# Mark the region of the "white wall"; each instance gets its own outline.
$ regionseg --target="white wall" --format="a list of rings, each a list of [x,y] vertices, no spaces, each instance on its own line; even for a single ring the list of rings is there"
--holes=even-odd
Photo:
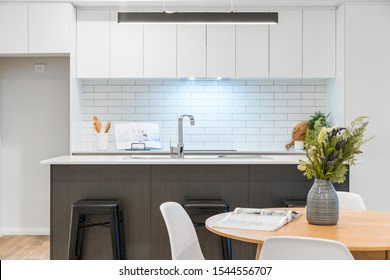
[[[135,121],[140,122],[153,122],[159,124],[164,150],[169,150],[169,142],[171,138],[173,146],[177,141],[177,119],[180,114],[192,114],[195,118],[195,126],[189,126],[189,122],[185,120],[184,140],[186,149],[231,150],[285,150],[285,144],[291,141],[292,128],[301,120],[308,119],[316,110],[326,111],[326,79],[224,79],[219,81],[214,79],[202,80],[166,79],[89,79],[81,81],[83,85],[81,94],[82,140],[79,150],[88,151],[94,150],[95,137],[92,125],[93,115],[97,115],[103,122],[103,126],[108,119],[114,123]],[[111,129],[110,142],[110,149],[115,150],[113,131]]]
[[[390,151],[388,147],[390,142],[389,116],[390,94],[390,4],[357,4],[353,5],[346,5],[346,42],[345,51],[346,74],[345,81],[346,117],[347,125],[355,116],[366,115],[370,117],[370,122],[367,136],[374,135],[374,139],[363,147],[362,163],[351,169],[351,190],[362,195],[369,209],[373,209],[390,211],[390,187],[389,182],[390,164],[389,166]]]
[[[38,161],[65,154],[69,152],[69,58],[2,58],[2,65],[2,131],[1,182],[2,189],[0,205],[2,225],[4,234],[49,234],[49,200],[50,196],[49,185],[50,180],[49,167],[40,165]],[[46,63],[46,73],[34,73],[33,68],[34,63]]]

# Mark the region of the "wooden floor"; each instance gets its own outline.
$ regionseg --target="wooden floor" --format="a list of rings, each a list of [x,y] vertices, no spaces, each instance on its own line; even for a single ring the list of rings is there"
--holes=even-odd
[[[47,235],[25,235],[21,236],[2,236],[0,239],[0,260],[48,260],[50,257],[50,237]]]

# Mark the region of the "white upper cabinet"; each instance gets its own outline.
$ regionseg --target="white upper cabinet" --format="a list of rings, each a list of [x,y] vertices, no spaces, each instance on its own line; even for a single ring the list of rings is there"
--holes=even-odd
[[[143,25],[139,24],[118,24],[117,20],[118,18],[118,11],[111,11],[110,30],[110,77],[116,78],[131,77],[143,77]]]
[[[236,41],[235,34],[235,25],[207,25],[207,77],[235,77],[235,45]]]
[[[328,77],[335,77],[335,36],[336,38],[335,29],[335,11],[331,10],[316,11],[314,10],[309,10],[307,11],[303,11],[303,77],[307,78]]]
[[[30,4],[29,7],[29,52],[32,53],[70,53],[70,40],[71,4],[46,4]]]
[[[28,6],[25,4],[0,4],[0,54],[9,54],[28,53]]]
[[[236,77],[244,78],[261,77],[268,77],[268,31],[269,29],[267,25],[236,25]]]
[[[109,77],[109,52],[110,38],[109,34],[110,28],[110,11],[91,11],[81,10],[77,12],[77,77],[82,78],[105,78]]]
[[[270,26],[270,77],[281,77],[285,78],[296,77],[302,77],[302,11],[278,11],[278,24]]]
[[[177,25],[177,77],[206,77],[206,25]]]
[[[176,77],[176,25],[169,25],[148,24],[144,26],[144,77],[166,77],[164,78]]]

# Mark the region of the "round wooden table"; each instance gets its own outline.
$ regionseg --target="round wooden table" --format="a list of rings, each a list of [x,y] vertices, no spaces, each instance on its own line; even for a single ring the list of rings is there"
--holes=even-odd
[[[390,212],[366,211],[368,210],[361,211],[341,209],[339,221],[337,225],[331,226],[326,226],[312,225],[307,222],[304,208],[294,210],[302,211],[303,215],[291,222],[276,231],[245,230],[214,227],[215,223],[224,218],[228,213],[219,214],[211,217],[206,220],[206,228],[210,231],[218,235],[245,242],[255,243],[257,245],[256,260],[259,257],[262,245],[266,238],[272,236],[300,236],[330,239],[343,242],[357,259],[389,259],[390,255]]]

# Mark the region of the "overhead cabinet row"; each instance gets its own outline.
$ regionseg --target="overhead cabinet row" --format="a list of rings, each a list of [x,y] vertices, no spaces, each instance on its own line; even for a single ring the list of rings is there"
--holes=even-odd
[[[260,77],[335,77],[335,10],[279,11],[279,23],[275,25],[162,25],[155,24],[147,25],[117,24],[117,11],[89,11],[83,10],[77,12],[77,74],[78,78],[155,77],[240,77],[246,78]]]
[[[72,15],[74,19],[74,10],[73,6],[67,3],[33,3],[29,4],[23,3],[15,4],[0,4],[0,55],[23,54],[61,54],[70,53]]]

